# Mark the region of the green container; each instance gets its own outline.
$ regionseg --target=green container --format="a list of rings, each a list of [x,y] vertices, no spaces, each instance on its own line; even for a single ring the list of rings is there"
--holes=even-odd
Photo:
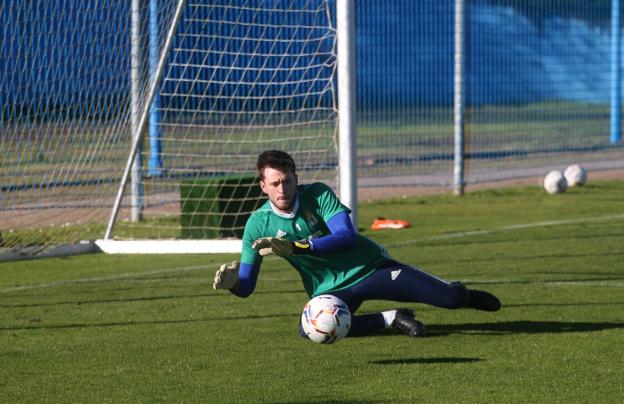
[[[259,185],[259,178],[254,175],[241,175],[237,176],[217,176],[196,180],[183,180],[180,185],[181,201],[181,239],[208,239],[232,237],[242,238],[245,224],[251,213],[261,205],[265,200]]]

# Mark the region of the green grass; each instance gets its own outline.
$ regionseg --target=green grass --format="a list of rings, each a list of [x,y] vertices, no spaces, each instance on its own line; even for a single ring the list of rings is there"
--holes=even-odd
[[[232,260],[235,255],[133,256],[90,255],[0,264],[0,396],[2,402],[262,402],[276,403],[397,402],[526,403],[581,402],[614,403],[624,397],[624,350],[624,182],[593,182],[583,188],[574,188],[563,194],[550,197],[537,187],[473,192],[463,197],[435,196],[396,200],[360,206],[360,224],[367,228],[375,216],[409,219],[414,226],[409,230],[374,232],[363,228],[363,233],[386,245],[394,257],[449,280],[460,280],[473,287],[490,290],[501,298],[504,308],[498,313],[441,309],[419,304],[407,304],[428,327],[427,337],[413,339],[388,332],[369,337],[346,339],[330,346],[316,345],[297,336],[298,317],[306,299],[296,273],[276,257],[265,261],[255,294],[244,300],[210,288],[216,264]],[[361,312],[396,307],[394,302],[366,302]]]

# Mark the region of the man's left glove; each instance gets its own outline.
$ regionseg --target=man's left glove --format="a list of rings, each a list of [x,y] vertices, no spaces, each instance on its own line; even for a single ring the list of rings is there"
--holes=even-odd
[[[233,261],[231,265],[223,264],[219,268],[215,275],[213,286],[214,289],[230,289],[234,287],[238,281],[239,263],[238,261]]]
[[[295,254],[305,254],[311,252],[311,246],[310,242],[306,240],[292,241],[282,238],[268,237],[264,237],[253,242],[252,248],[259,251],[260,255],[264,256],[274,254],[283,257],[289,256]]]

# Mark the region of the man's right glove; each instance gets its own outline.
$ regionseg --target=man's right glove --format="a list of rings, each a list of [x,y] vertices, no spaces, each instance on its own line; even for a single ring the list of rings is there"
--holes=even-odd
[[[213,289],[230,289],[234,287],[238,281],[239,263],[238,261],[233,261],[229,267],[227,264],[222,264],[217,272],[216,272],[213,285]]]
[[[277,255],[281,257],[286,257],[295,254],[297,255],[306,254],[310,252],[312,248],[311,243],[307,240],[290,241],[283,238],[269,237],[265,237],[255,240],[252,244],[252,248],[258,251],[261,256],[273,254]]]

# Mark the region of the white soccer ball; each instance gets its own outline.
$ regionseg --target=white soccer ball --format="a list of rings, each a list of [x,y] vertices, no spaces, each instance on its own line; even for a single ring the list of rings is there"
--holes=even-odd
[[[575,165],[571,165],[564,171],[564,175],[566,179],[569,186],[582,186],[586,184],[587,180],[587,171],[582,167],[576,164]]]
[[[565,192],[567,188],[567,181],[565,177],[562,172],[556,170],[550,172],[545,176],[543,185],[545,190],[550,194],[553,194]]]
[[[301,317],[301,323],[303,330],[310,340],[316,342],[326,344],[334,343],[346,336],[351,326],[351,314],[347,305],[340,299],[332,295],[324,294],[313,298],[305,304]]]

